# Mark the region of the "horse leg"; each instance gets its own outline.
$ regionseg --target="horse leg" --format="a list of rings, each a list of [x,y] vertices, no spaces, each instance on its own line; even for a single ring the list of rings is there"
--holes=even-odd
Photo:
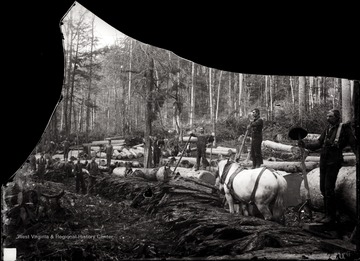
[[[256,204],[257,207],[259,211],[263,216],[265,220],[272,220],[272,214],[268,206],[266,205],[260,204]]]
[[[240,211],[240,207],[239,204],[234,204],[234,211],[235,213],[239,213]],[[242,213],[240,213],[240,214],[241,214]]]
[[[225,193],[225,196],[227,201],[229,205],[229,209],[230,213],[234,213],[234,202],[232,196],[231,197],[230,193]]]
[[[246,203],[241,203],[242,212],[244,216],[249,216],[249,214],[248,207]]]

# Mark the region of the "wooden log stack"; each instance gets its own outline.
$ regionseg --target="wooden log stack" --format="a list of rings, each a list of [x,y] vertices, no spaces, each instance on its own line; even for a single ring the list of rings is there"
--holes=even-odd
[[[176,169],[176,173],[172,173],[175,168],[170,168],[171,172],[169,179],[173,179],[177,177],[174,175],[178,173],[178,177],[188,178],[192,179],[199,180],[208,184],[215,185],[215,176],[212,172],[205,170],[200,170],[196,171],[192,169],[178,167]],[[141,177],[150,181],[164,181],[163,177],[157,176],[157,172],[159,168],[132,168],[133,175],[137,177]],[[125,179],[126,175],[125,175],[127,168],[125,167],[118,167],[113,170],[112,174]]]

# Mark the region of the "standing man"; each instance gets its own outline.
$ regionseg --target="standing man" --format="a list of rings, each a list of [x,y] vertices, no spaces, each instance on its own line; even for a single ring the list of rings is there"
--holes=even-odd
[[[164,145],[164,140],[159,138],[156,136],[154,137],[153,146],[153,155],[154,167],[158,167],[160,162],[161,152]]]
[[[113,154],[113,147],[111,143],[111,138],[110,140],[109,138],[108,143],[105,148],[106,155],[107,161],[107,166],[110,170],[111,159]]]
[[[70,147],[70,143],[66,137],[63,144],[64,148],[64,160],[67,161],[68,161],[68,155]]]
[[[95,157],[93,157],[90,163],[87,164],[87,169],[89,172],[90,177],[90,181],[88,187],[88,193],[92,193],[94,190],[93,188],[97,177],[99,173],[98,165],[95,160]]]
[[[84,175],[82,171],[83,166],[80,161],[80,158],[78,158],[78,160],[74,167],[74,171],[76,183],[76,193],[79,193],[80,189],[80,185],[81,187],[82,194],[86,194],[86,188],[85,184]]]
[[[262,150],[261,152],[262,137],[263,121],[260,117],[260,114],[259,109],[256,108],[252,111],[253,121],[247,126],[247,130],[251,132],[251,148],[250,153],[253,164],[253,169],[258,168],[259,168],[262,163],[263,165]]]
[[[214,137],[212,133],[212,135],[205,135],[204,132],[204,128],[202,127],[200,127],[199,132],[199,134],[197,135],[193,133],[190,133],[190,136],[197,137],[197,144],[196,142],[197,150],[197,155],[196,162],[195,171],[199,170],[200,166],[200,160],[202,163],[202,165],[205,169],[209,164],[209,163],[206,158],[206,144],[214,141]]]
[[[316,142],[307,144],[302,140],[298,140],[298,145],[307,149],[316,150],[321,148],[320,157],[320,190],[323,196],[324,204],[325,216],[316,220],[318,222],[335,224],[336,220],[336,216],[337,204],[335,194],[335,186],[338,174],[343,162],[342,150],[349,144],[356,156],[356,162],[358,162],[358,158],[356,147],[357,142],[355,137],[349,124],[344,124],[340,123],[341,116],[339,110],[332,109],[327,114],[327,118],[328,124]]]
[[[43,183],[44,183],[44,177],[46,166],[47,163],[45,158],[44,156],[44,152],[41,152],[40,155],[41,155],[39,159],[37,161],[37,174],[40,182]]]

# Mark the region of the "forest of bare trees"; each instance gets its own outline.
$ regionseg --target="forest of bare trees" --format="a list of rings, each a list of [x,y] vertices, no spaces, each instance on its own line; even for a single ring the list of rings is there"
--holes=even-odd
[[[171,131],[178,134],[185,130],[191,129],[201,125],[208,125],[214,133],[221,122],[230,119],[247,119],[249,111],[258,106],[263,118],[271,123],[285,120],[289,124],[306,121],[313,113],[317,118],[319,111],[329,108],[342,108],[344,122],[352,119],[351,105],[352,81],[330,77],[265,75],[256,75],[222,71],[215,68],[209,68],[181,58],[170,51],[151,46],[128,37],[118,38],[113,45],[99,48],[97,47],[99,39],[94,33],[94,16],[89,10],[70,10],[63,21],[62,30],[64,37],[64,77],[62,94],[63,98],[52,117],[47,134],[48,140],[62,141],[65,137],[82,142],[112,136],[140,135]]]

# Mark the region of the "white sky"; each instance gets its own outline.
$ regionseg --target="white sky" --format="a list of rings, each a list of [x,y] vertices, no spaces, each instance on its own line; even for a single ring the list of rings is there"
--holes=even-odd
[[[99,48],[103,47],[107,45],[111,45],[115,43],[117,39],[126,37],[126,35],[125,35],[108,24],[100,18],[96,16],[96,13],[92,13],[89,9],[88,11],[89,13],[89,17],[93,14],[95,15],[95,36],[98,37],[99,41],[96,47]],[[82,6],[79,2],[75,2],[76,5],[70,10],[76,11],[73,13],[76,15],[78,8],[79,10],[83,9],[86,9],[86,7]]]
[[[96,15],[95,22],[95,35],[99,38],[99,42],[97,47],[101,48],[107,45],[111,45],[115,43],[116,39],[127,37],[125,35],[108,24],[98,17]]]

